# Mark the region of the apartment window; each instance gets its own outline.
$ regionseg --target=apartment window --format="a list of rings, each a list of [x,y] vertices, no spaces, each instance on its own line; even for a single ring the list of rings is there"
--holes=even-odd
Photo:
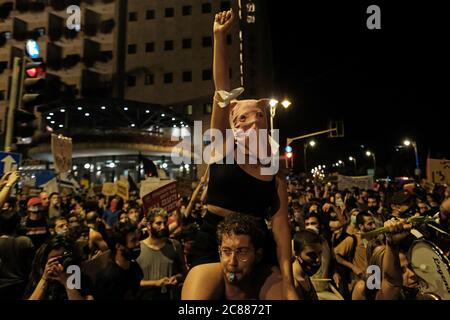
[[[184,39],[182,41],[182,48],[184,49],[188,49],[192,48],[192,39],[188,38]]]
[[[167,84],[173,83],[173,73],[164,73],[164,83]]]
[[[173,41],[169,40],[167,41],[165,41],[164,44],[164,50],[167,51],[173,50]]]
[[[202,6],[202,13],[210,13],[212,12],[212,8],[211,3],[203,3]]]
[[[202,79],[203,81],[207,81],[212,79],[212,73],[211,69],[206,69],[202,71]]]
[[[146,19],[149,20],[155,19],[155,10],[147,10],[146,13]]]
[[[128,47],[128,54],[136,54],[137,50],[137,45],[135,44],[129,44]]]
[[[231,45],[232,43],[232,35],[230,34],[228,34],[226,38],[227,45]]]
[[[220,8],[221,8],[220,11],[225,11],[230,10],[231,6],[230,1],[221,1]]]
[[[190,71],[184,71],[182,75],[183,82],[191,82],[192,80],[192,72]]]
[[[192,115],[193,113],[193,106],[191,105],[185,105],[184,108],[184,114],[188,115]]]
[[[165,17],[174,17],[174,8],[165,8]]]
[[[132,22],[137,21],[138,19],[138,17],[137,12],[130,12],[129,15],[129,21]]]
[[[212,104],[210,103],[205,103],[204,106],[204,114],[212,114]]]
[[[209,37],[203,37],[202,40],[202,46],[205,47],[211,47],[212,45],[212,37],[208,36]]]
[[[154,83],[154,74],[146,74],[145,77],[145,85],[153,85]]]
[[[192,14],[192,6],[188,5],[184,6],[182,8],[182,15],[184,16],[188,16]]]
[[[127,83],[128,87],[132,87],[136,86],[136,76],[128,76],[127,81]]]
[[[150,43],[146,43],[146,52],[154,52],[154,46],[155,48],[154,42],[148,42]]]
[[[8,61],[0,61],[0,73],[1,75],[8,66]]]

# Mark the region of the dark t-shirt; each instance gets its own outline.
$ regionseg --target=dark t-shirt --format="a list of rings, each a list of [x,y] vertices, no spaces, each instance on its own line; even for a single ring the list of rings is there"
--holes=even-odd
[[[27,217],[25,221],[26,235],[26,236],[30,238],[33,243],[36,250],[48,239],[50,235],[45,217],[42,217],[38,220],[32,220]]]
[[[15,237],[13,236],[0,236],[0,300],[5,295],[15,295],[16,298],[20,298],[23,294],[23,291],[28,280],[34,255],[34,247],[32,242],[28,237],[22,236]]]
[[[110,251],[107,251],[98,257],[88,262],[84,265],[84,269],[86,270],[92,284],[92,292],[95,300],[129,300],[136,299],[140,288],[140,282],[143,278],[143,273],[137,262],[132,261],[128,269],[123,269],[116,264],[113,259]]]

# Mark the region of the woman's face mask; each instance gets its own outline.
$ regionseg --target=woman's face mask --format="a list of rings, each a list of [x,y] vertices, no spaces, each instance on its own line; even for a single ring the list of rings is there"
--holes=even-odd
[[[239,103],[233,108],[230,114],[230,123],[236,144],[244,148],[246,154],[262,160],[270,156],[270,148],[269,133],[267,121],[267,116],[265,110],[264,100],[254,101],[250,100]]]

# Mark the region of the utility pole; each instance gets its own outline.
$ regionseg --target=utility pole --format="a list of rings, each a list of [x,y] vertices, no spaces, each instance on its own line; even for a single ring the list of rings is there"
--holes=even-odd
[[[18,93],[20,84],[19,85],[21,70],[21,64],[22,60],[18,57],[15,57],[13,63],[13,67],[11,88],[9,98],[9,106],[8,110],[6,127],[5,144],[5,151],[10,153],[11,149],[13,136],[14,126],[14,118],[15,112],[18,102],[18,97],[19,97]]]

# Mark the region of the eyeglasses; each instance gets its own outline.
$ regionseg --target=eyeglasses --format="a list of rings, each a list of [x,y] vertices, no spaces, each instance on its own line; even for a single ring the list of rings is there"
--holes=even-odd
[[[242,262],[246,262],[248,259],[250,254],[250,250],[247,248],[241,248],[234,250],[230,248],[221,248],[220,247],[219,252],[222,258],[226,259],[230,259],[231,257],[234,252],[238,260]]]

